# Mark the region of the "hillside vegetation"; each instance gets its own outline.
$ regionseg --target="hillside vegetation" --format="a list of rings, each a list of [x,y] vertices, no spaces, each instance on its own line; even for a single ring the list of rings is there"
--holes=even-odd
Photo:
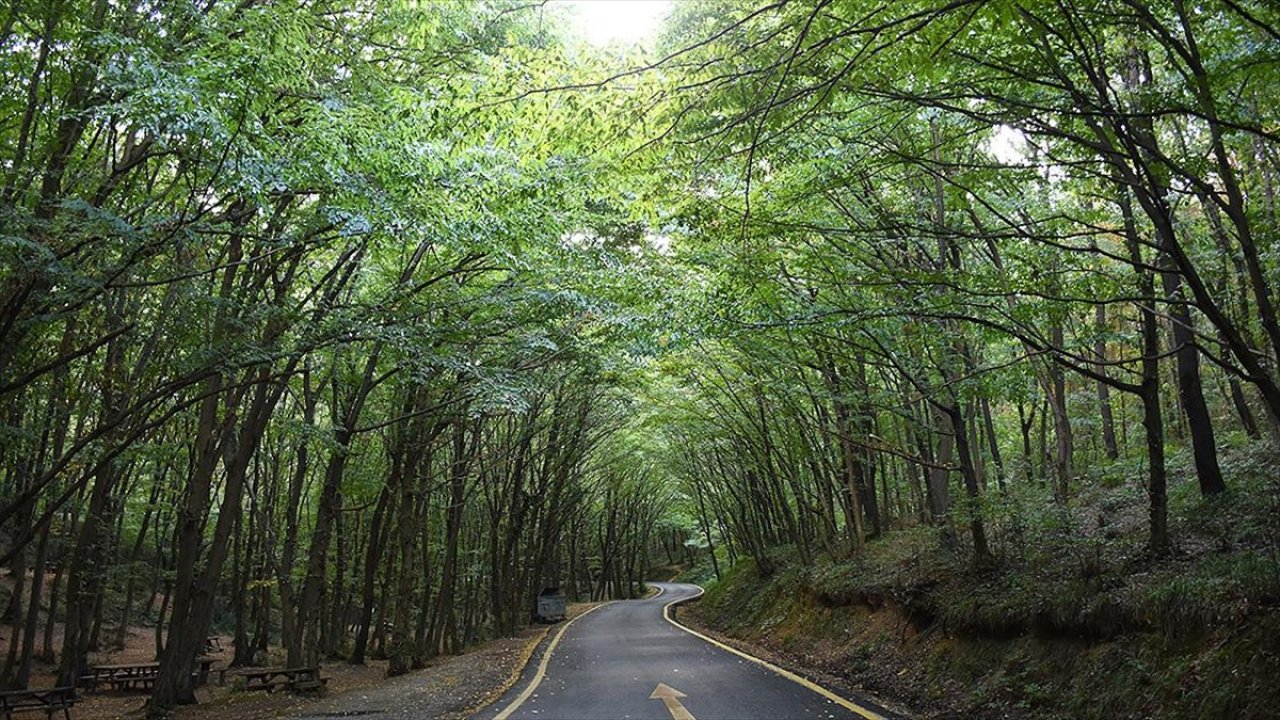
[[[1276,563],[1280,545],[1280,495],[1273,472],[1275,451],[1261,445],[1230,454],[1223,466],[1246,490],[1204,502],[1193,492],[1173,492],[1172,526],[1184,540],[1171,558],[1153,559],[1143,551],[1142,498],[1122,488],[1098,488],[1082,498],[1072,512],[1029,514],[1027,523],[1001,549],[1001,568],[976,572],[958,547],[948,547],[936,529],[918,528],[893,533],[856,560],[800,566],[792,548],[778,547],[774,560],[785,569],[765,577],[752,562],[740,562],[719,581],[709,578],[708,563],[687,572],[684,579],[702,578],[709,586],[703,600],[685,612],[712,629],[781,654],[795,666],[825,671],[869,692],[904,703],[921,717],[1178,718],[1269,717],[1280,699],[1280,581]],[[1270,498],[1269,503],[1255,504],[1252,497]]]

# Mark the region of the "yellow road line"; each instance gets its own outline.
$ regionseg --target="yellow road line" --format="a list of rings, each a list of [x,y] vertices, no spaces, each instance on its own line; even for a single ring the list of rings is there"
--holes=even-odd
[[[546,626],[536,637],[530,639],[522,650],[520,658],[514,665],[505,682],[500,687],[496,688],[483,700],[462,714],[466,717],[473,717],[481,711],[496,701],[517,684],[536,649],[547,636],[551,628]]]
[[[496,716],[494,720],[506,720],[524,702],[531,696],[545,677],[546,671],[553,652],[565,633],[574,622],[596,610],[612,603],[613,601],[594,606],[566,623],[554,637],[544,653],[537,670],[528,687]]]
[[[699,594],[689,598],[678,598],[666,604],[663,609],[663,618],[675,627],[717,647],[754,663],[804,687],[868,720],[886,720],[882,715],[855,703],[803,677],[719,641],[679,623],[670,616],[670,609],[678,603],[700,597],[704,591],[699,587]]]

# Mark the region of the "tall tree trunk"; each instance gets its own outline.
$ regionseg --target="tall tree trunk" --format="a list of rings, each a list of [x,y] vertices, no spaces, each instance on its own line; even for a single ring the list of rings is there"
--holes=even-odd
[[[89,501],[71,559],[71,567],[68,574],[67,609],[64,627],[63,653],[58,674],[58,685],[74,685],[87,670],[87,656],[96,607],[102,591],[103,573],[107,557],[107,543],[115,519],[110,512],[112,498],[122,471],[119,459],[104,463],[95,477]],[[104,424],[119,423],[118,414],[124,403],[120,384],[123,380],[124,341],[118,338],[109,342],[103,367],[102,418]],[[109,313],[113,327],[123,311],[121,296],[111,298]]]
[[[1203,495],[1219,494],[1226,488],[1218,462],[1213,426],[1203,391],[1193,314],[1183,290],[1184,274],[1188,267],[1177,238],[1174,211],[1168,199],[1171,190],[1168,170],[1163,161],[1156,157],[1159,146],[1151,115],[1139,115],[1132,121],[1132,131],[1141,140],[1139,156],[1150,169],[1149,186],[1138,197],[1153,225],[1159,250],[1158,264],[1172,328],[1179,395],[1190,433],[1198,480]],[[1123,79],[1126,87],[1133,89],[1141,104],[1145,103],[1144,89],[1153,81],[1149,56],[1135,45],[1128,53]],[[1264,324],[1280,353],[1280,328],[1266,292],[1257,298]],[[1246,225],[1240,228],[1242,245],[1248,250],[1251,242]],[[1228,191],[1234,176],[1229,167],[1220,167],[1227,173]],[[1207,292],[1198,283],[1193,287],[1202,297]],[[1216,310],[1216,304],[1204,302],[1206,309]],[[1225,337],[1227,328],[1220,326]]]
[[[1102,434],[1106,457],[1112,461],[1118,460],[1119,454],[1110,391],[1110,385],[1102,381],[1097,381],[1097,390],[1100,413]],[[1097,335],[1094,344],[1094,353],[1098,363],[1096,371],[1103,375],[1107,375],[1107,358],[1105,334],[1108,329],[1105,304],[1099,303],[1095,307],[1095,331]]]
[[[1155,556],[1167,555],[1170,548],[1167,519],[1167,483],[1164,444],[1164,434],[1160,393],[1159,359],[1160,355],[1158,321],[1155,309],[1156,295],[1152,274],[1143,268],[1141,246],[1127,189],[1122,187],[1119,191],[1128,253],[1137,273],[1138,293],[1144,300],[1139,308],[1142,339],[1141,388],[1140,394],[1143,408],[1143,418],[1148,458],[1149,536],[1148,547]]]
[[[341,485],[349,455],[352,436],[367,399],[375,384],[375,373],[383,344],[379,341],[366,359],[361,382],[346,400],[346,408],[342,408],[336,366],[332,377],[334,406],[333,448],[325,473],[309,551],[303,588],[299,599],[297,620],[303,637],[308,626],[318,629],[323,617],[319,612],[320,599],[326,583],[327,556],[334,525],[342,508]],[[318,652],[293,654],[296,647],[290,647],[288,661],[291,666],[318,661]]]
[[[33,580],[29,600],[29,607],[24,628],[22,642],[23,647],[13,685],[18,688],[25,688],[29,686],[33,666],[38,618],[46,576],[46,566],[50,532],[47,528],[41,535],[37,547],[33,571]],[[49,614],[53,616],[54,610],[51,603]]]
[[[281,634],[288,665],[295,667],[302,665],[303,647],[303,631],[293,574],[297,558],[299,527],[303,489],[310,471],[310,454],[308,440],[304,437],[298,442],[293,472],[290,477],[285,508],[285,531],[277,577],[281,606]],[[302,372],[302,409],[304,426],[310,428],[315,426],[318,395],[312,388],[310,364],[304,364]]]
[[[960,467],[969,506],[968,510],[971,535],[973,541],[975,566],[980,568],[989,566],[993,560],[987,541],[985,526],[982,515],[981,496],[977,475],[972,463],[972,454],[961,408],[952,405],[944,410],[952,423]]]
[[[264,367],[256,373],[252,401],[244,410],[243,419],[234,438],[228,438],[220,449],[224,459],[223,496],[202,568],[197,572],[200,553],[201,515],[207,512],[211,500],[208,488],[190,493],[202,503],[186,510],[191,521],[184,529],[179,545],[175,591],[168,641],[160,660],[162,666],[147,708],[151,716],[165,716],[175,705],[195,703],[192,675],[195,659],[203,649],[208,634],[223,566],[229,551],[231,531],[240,516],[246,474],[273,408],[285,390],[287,380],[268,381],[271,368]],[[217,462],[217,457],[205,459],[204,464],[210,472]]]
[[[1054,422],[1054,453],[1053,464],[1054,494],[1059,503],[1065,503],[1069,495],[1069,485],[1073,475],[1074,436],[1067,407],[1065,372],[1060,365],[1052,364],[1048,372],[1048,385],[1046,395]],[[1055,348],[1065,348],[1064,330],[1061,321],[1055,321],[1050,330],[1050,340]]]
[[[383,560],[382,553],[385,543],[383,528],[384,522],[392,496],[389,486],[384,486],[379,495],[370,524],[364,564],[361,591],[361,607],[360,616],[352,652],[348,661],[351,665],[364,665],[376,598],[376,582],[380,565]]]
[[[467,476],[470,466],[471,452],[468,448],[466,422],[461,418],[454,421],[453,454],[450,472],[448,504],[446,508],[446,531],[444,556],[442,560],[440,585],[433,614],[433,634],[428,642],[431,653],[446,652],[446,639],[451,638],[456,624],[453,616],[455,601],[456,572]]]
[[[1189,428],[1198,481],[1202,494],[1207,496],[1225,491],[1225,485],[1218,462],[1215,435],[1203,390],[1199,353],[1196,345],[1194,322],[1189,307],[1184,300],[1180,276],[1163,262],[1162,282],[1172,326],[1172,334],[1175,351],[1177,386]]]
[[[1002,494],[1007,491],[1004,465],[996,432],[989,399],[984,396],[981,400],[981,405],[985,434],[988,444],[998,488]]]
[[[716,555],[716,549],[712,537],[709,524],[702,482],[695,478],[694,481],[698,502],[700,523],[708,549],[714,573],[718,582],[721,578],[721,570]]]

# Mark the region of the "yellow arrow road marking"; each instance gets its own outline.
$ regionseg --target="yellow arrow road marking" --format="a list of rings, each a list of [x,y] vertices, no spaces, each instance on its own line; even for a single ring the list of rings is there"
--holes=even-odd
[[[667,603],[663,608],[663,618],[677,628],[709,643],[721,649],[750,661],[802,686],[868,720],[885,720],[884,716],[838,695],[831,691],[807,679],[773,664],[732,647],[679,623],[671,617],[670,611],[673,606],[681,602],[701,596],[705,591],[699,587],[697,596],[685,598],[677,598]]]
[[[662,700],[666,708],[671,715],[673,720],[695,720],[694,716],[683,706],[679,699],[687,697],[687,695],[663,683],[659,683],[651,694],[650,699],[658,699]]]

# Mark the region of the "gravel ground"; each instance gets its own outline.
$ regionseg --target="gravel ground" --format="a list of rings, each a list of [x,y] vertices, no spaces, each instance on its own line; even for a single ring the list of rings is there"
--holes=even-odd
[[[282,716],[302,719],[356,717],[378,720],[395,718],[446,719],[466,717],[501,693],[513,680],[534,648],[546,634],[547,627],[528,628],[516,637],[493,641],[461,655],[440,658],[424,669],[381,681],[375,685],[340,693],[330,693],[330,697],[309,703],[303,708],[292,708]]]
[[[460,655],[436,658],[424,668],[395,678],[385,678],[386,661],[370,661],[366,666],[353,666],[340,662],[322,663],[322,676],[329,679],[325,694],[319,698],[282,693],[243,692],[226,685],[197,689],[198,705],[178,708],[174,720],[259,720],[269,718],[340,718],[344,717],[441,719],[466,717],[501,694],[518,676],[531,652],[549,631],[545,625],[527,628],[515,637],[491,641]],[[146,694],[89,693],[73,712],[78,720],[141,720]]]
[[[498,698],[515,682],[540,643],[559,625],[528,627],[516,637],[492,641],[461,655],[439,658],[425,669],[344,692],[331,692],[328,698],[283,712],[279,716],[310,720],[325,718],[359,717],[374,720],[397,720],[411,718],[423,720],[451,720],[469,717]],[[574,603],[567,608],[570,620],[599,603]],[[259,715],[228,715],[216,713],[210,717],[263,717]]]

